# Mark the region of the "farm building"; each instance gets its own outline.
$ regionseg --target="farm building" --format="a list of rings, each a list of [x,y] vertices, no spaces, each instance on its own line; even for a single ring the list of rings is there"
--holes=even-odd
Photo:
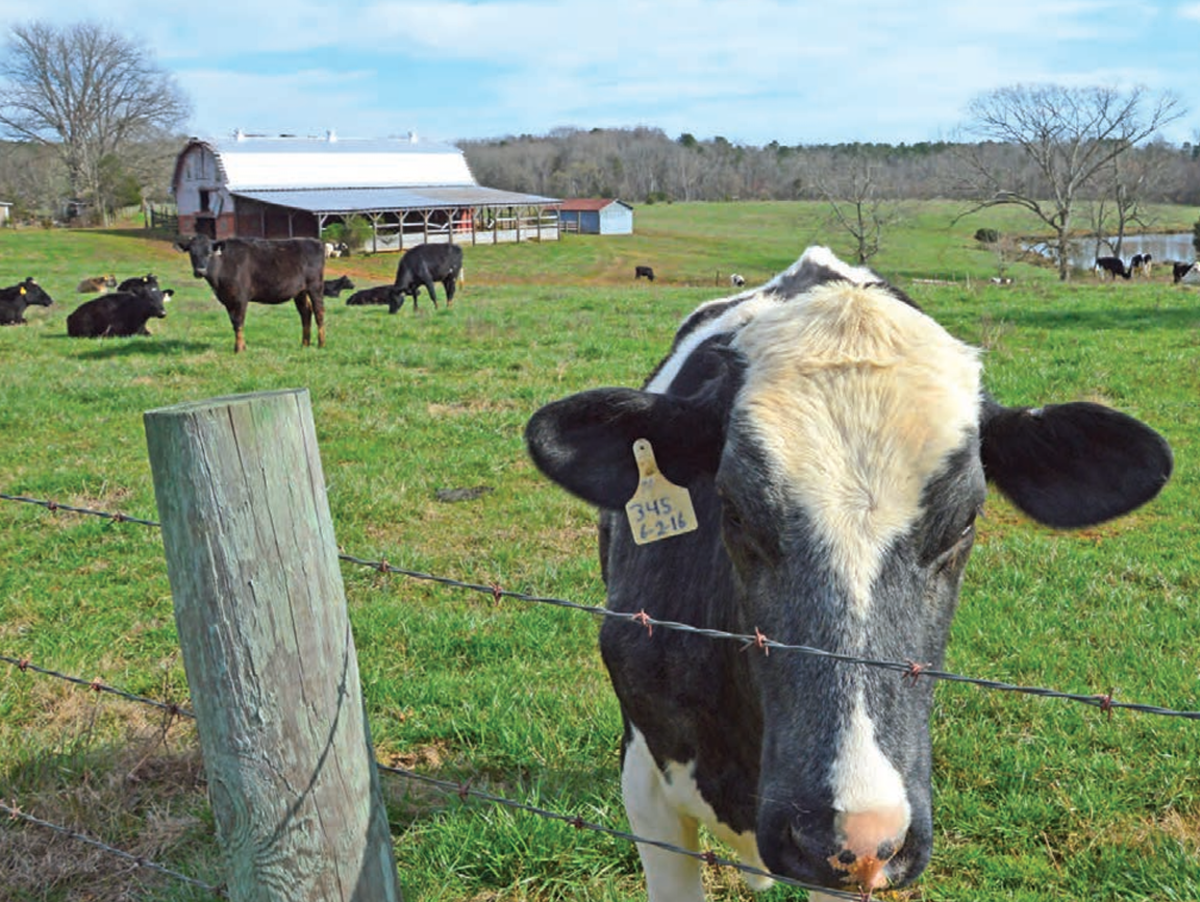
[[[569,199],[562,201],[559,210],[559,220],[563,230],[569,232],[606,235],[617,234],[633,234],[633,209],[631,205],[617,199]]]
[[[258,136],[238,132],[227,140],[191,138],[177,157],[171,187],[178,209],[180,233],[202,233],[217,239],[229,237],[320,237],[324,228],[353,215],[364,217],[374,230],[366,251],[398,250],[424,243],[488,243],[558,239],[558,200],[478,186],[460,149],[447,144],[419,141],[414,134],[404,139],[344,139],[329,131],[324,137]]]

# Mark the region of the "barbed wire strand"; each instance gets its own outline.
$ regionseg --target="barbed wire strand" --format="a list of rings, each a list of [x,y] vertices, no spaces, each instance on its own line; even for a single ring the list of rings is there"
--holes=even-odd
[[[32,672],[56,678],[66,682],[85,687],[95,692],[111,694],[127,700],[158,708],[170,715],[194,718],[194,713],[174,703],[164,702],[154,699],[126,692],[105,683],[98,678],[90,680],[41,667],[32,663],[28,658],[16,658],[0,653],[0,661],[16,667],[22,672]]]
[[[806,646],[781,643],[759,633],[754,636],[696,627],[684,623],[656,619],[644,611],[632,613],[613,611],[600,606],[582,604],[562,599],[503,590],[498,584],[483,585],[394,566],[383,560],[366,559],[340,552],[338,558],[344,562],[406,577],[490,595],[497,601],[504,598],[576,610],[599,616],[633,622],[649,630],[658,627],[717,639],[738,641],[746,648],[755,647],[767,653],[771,649],[801,653],[854,665],[880,668],[900,673],[902,678],[915,684],[920,677],[951,682],[964,683],[989,690],[1076,702],[1098,708],[1111,717],[1113,710],[1126,710],[1150,715],[1200,720],[1200,710],[1184,710],[1149,704],[1116,701],[1113,691],[1097,694],[1068,693],[1050,688],[1019,685],[1006,682],[968,676],[933,668],[927,664],[911,661],[902,662],[867,659]],[[59,504],[55,502],[0,493],[0,499],[37,505],[52,511],[60,510],[160,528],[156,521]]]
[[[221,898],[228,898],[223,886],[210,884],[164,866],[145,858],[114,847],[94,838],[62,826],[54,824],[20,810],[15,803],[11,806],[0,800],[0,814],[6,815],[9,821],[19,820],[53,832],[75,841],[80,842],[127,861],[139,868],[144,868],[207,891]]]

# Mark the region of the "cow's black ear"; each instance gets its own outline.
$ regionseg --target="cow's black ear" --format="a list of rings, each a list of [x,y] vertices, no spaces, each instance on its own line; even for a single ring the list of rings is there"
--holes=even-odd
[[[701,472],[714,473],[720,458],[722,427],[716,412],[710,406],[686,399],[623,388],[605,388],[583,392],[552,403],[537,411],[526,426],[525,437],[530,456],[543,473],[570,492],[601,508],[620,510],[632,498],[638,486],[639,474],[633,451],[634,441],[645,438],[651,443],[661,472],[672,482],[685,486]]]
[[[225,241],[219,241],[217,242],[213,242],[211,246],[211,251],[213,255],[220,255],[223,251],[225,245]]]
[[[1095,524],[1126,513],[1154,498],[1167,482],[1173,469],[1172,451],[1164,438],[1141,421],[1101,405],[1082,402],[1035,408],[1004,408],[989,399],[985,404],[981,432],[981,456],[986,476],[1025,513],[1043,524],[1059,528],[1075,528]]]

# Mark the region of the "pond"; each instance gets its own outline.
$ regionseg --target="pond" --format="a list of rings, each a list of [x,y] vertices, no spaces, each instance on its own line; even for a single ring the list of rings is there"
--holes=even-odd
[[[1191,232],[1179,233],[1126,235],[1122,243],[1120,256],[1127,263],[1133,255],[1150,253],[1157,264],[1166,261],[1194,261],[1197,255],[1192,243],[1193,236]],[[1101,243],[1098,252],[1095,238],[1072,239],[1069,246],[1069,265],[1079,269],[1092,269],[1097,256],[1116,256],[1113,249],[1115,238]],[[1053,256],[1047,243],[1031,244],[1027,249],[1048,257]]]

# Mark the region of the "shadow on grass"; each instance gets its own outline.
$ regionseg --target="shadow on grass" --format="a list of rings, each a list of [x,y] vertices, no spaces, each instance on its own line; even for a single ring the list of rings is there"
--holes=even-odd
[[[119,358],[137,356],[168,356],[185,353],[207,351],[213,348],[212,343],[177,340],[156,340],[152,337],[141,336],[94,339],[75,338],[65,335],[45,336],[45,340],[77,342],[82,348],[79,358],[94,360]]]

